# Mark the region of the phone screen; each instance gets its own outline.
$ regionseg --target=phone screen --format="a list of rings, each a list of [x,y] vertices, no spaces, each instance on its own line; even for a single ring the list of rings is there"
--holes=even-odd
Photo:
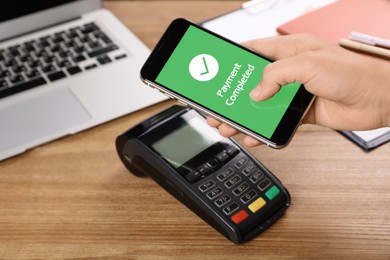
[[[155,81],[158,85],[165,86],[170,90],[212,111],[229,119],[239,125],[270,140],[275,139],[274,135],[298,91],[304,87],[299,83],[293,83],[283,87],[275,96],[268,100],[260,102],[253,101],[248,94],[258,85],[262,77],[264,67],[273,62],[256,54],[193,25],[189,25],[174,49],[155,77]]]

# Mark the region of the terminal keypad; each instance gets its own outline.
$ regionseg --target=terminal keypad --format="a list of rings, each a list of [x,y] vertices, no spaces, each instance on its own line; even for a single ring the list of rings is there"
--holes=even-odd
[[[199,180],[194,184],[209,201],[216,205],[219,210],[236,224],[240,224],[252,215],[260,211],[277,196],[280,192],[279,188],[272,182],[263,169],[259,168],[249,157],[242,153],[235,152],[236,156],[227,163],[220,167],[215,173]],[[217,158],[226,159],[227,153],[222,153]]]

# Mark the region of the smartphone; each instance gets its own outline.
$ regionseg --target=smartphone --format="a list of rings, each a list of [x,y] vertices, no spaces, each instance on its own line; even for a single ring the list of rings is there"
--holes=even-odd
[[[141,69],[141,78],[145,84],[159,90],[168,96],[232,126],[238,130],[255,138],[273,148],[282,148],[288,144],[313,100],[313,95],[307,91],[301,83],[293,83],[283,87],[273,98],[260,102],[255,102],[250,98],[249,93],[261,80],[265,66],[273,62],[270,59],[184,19],[180,18],[173,21],[169,26]]]
[[[288,191],[278,179],[258,160],[232,138],[225,138],[220,135],[217,130],[209,126],[203,116],[194,109],[175,105],[141,122],[116,138],[116,147],[119,157],[130,172],[137,176],[149,176],[163,188],[227,238],[238,245],[255,237],[268,228],[280,218],[289,207],[291,198]],[[173,209],[172,214],[177,214]]]

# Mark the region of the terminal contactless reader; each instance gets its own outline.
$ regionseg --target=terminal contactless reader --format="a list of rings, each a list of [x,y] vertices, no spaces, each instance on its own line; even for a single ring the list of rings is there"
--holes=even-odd
[[[119,157],[130,172],[137,176],[149,176],[172,195],[227,238],[237,244],[245,242],[259,234],[275,222],[286,210],[290,204],[290,196],[287,190],[269,170],[233,139],[222,137],[217,130],[209,126],[202,115],[190,108],[175,105],[144,121],[117,137],[116,146]]]

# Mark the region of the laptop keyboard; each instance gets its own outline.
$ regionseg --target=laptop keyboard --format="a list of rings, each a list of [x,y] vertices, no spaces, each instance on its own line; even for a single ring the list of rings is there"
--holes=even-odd
[[[96,24],[92,22],[66,30],[25,42],[21,44],[11,46],[0,50],[0,98],[2,98],[32,88],[47,84],[63,78],[70,77],[112,62],[128,56],[123,52],[119,52],[114,56],[109,57],[108,53],[120,49]]]

